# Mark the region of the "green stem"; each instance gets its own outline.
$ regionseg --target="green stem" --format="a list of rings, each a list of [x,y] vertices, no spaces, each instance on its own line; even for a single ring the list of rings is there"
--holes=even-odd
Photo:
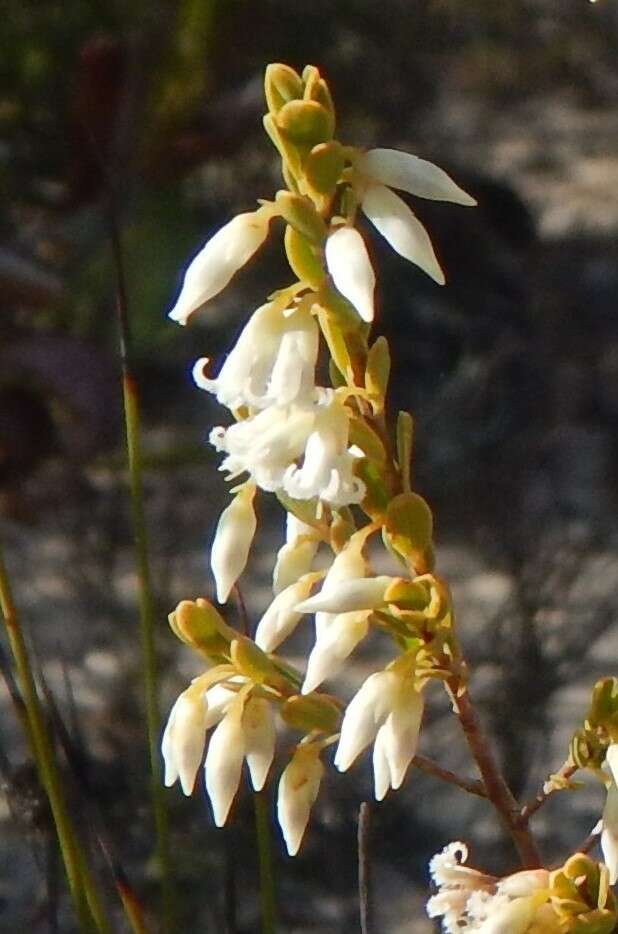
[[[254,793],[254,803],[257,839],[259,868],[261,928],[262,934],[276,934],[276,905],[275,884],[271,843],[270,825],[265,792]]]
[[[174,891],[170,849],[168,812],[164,793],[159,745],[160,720],[158,705],[157,663],[154,633],[154,610],[151,584],[148,539],[145,519],[140,438],[140,418],[137,385],[132,371],[131,338],[125,270],[120,231],[113,189],[108,183],[110,240],[116,276],[116,300],[122,373],[123,404],[124,408],[132,522],[136,556],[139,596],[141,655],[150,770],[151,798],[157,842],[156,853],[160,871],[162,890],[162,930],[168,934],[175,929]]]
[[[65,867],[68,882],[81,931],[91,931],[93,922],[97,932],[109,931],[94,880],[90,873],[81,847],[70,820],[51,740],[47,731],[44,714],[37,692],[25,642],[13,598],[9,579],[0,547],[0,605],[9,642],[15,663],[18,681],[28,718],[28,736],[41,781],[48,798]]]

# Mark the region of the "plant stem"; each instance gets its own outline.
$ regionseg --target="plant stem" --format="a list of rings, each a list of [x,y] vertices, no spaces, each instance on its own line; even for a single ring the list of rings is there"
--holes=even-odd
[[[532,816],[545,804],[549,797],[557,791],[561,790],[559,785],[547,788],[543,788],[534,799],[522,807],[519,816],[519,822],[523,825],[527,824]],[[555,775],[559,778],[567,781],[578,771],[578,767],[569,757]]]
[[[277,925],[276,916],[276,896],[271,841],[270,825],[266,800],[264,792],[255,792],[254,797],[254,804],[257,839],[259,868],[261,928],[262,934],[275,934]]]
[[[0,548],[0,604],[9,642],[15,663],[18,682],[28,718],[28,738],[31,744],[40,779],[48,798],[70,889],[81,931],[90,931],[93,923],[98,932],[108,932],[108,928],[94,880],[89,871],[84,854],[70,819],[56,762],[52,743],[46,727],[45,716],[38,696],[25,642],[19,621],[4,560]]]
[[[428,774],[430,774],[467,792],[485,798],[489,797],[482,781],[463,778],[450,770],[444,768],[432,760],[424,756],[416,754],[412,761],[412,765]]]
[[[162,773],[159,749],[160,720],[158,706],[157,664],[154,634],[154,613],[151,584],[148,540],[144,506],[140,437],[140,417],[137,384],[132,370],[131,340],[125,270],[119,226],[112,189],[109,184],[109,217],[111,246],[116,274],[116,300],[122,373],[122,385],[126,435],[132,521],[136,556],[139,593],[141,655],[150,768],[151,798],[157,841],[156,851],[161,875],[162,893],[162,925],[165,932],[174,931],[174,891],[172,878],[169,836],[169,822],[162,781]]]
[[[487,795],[497,812],[505,829],[509,834],[516,848],[523,866],[527,868],[537,868],[542,864],[536,844],[528,827],[520,823],[520,811],[517,803],[500,770],[487,740],[484,734],[476,711],[471,700],[466,681],[463,677],[455,676],[447,683],[453,704],[454,710],[460,721],[469,748],[476,763],[484,783]]]
[[[371,828],[370,824],[371,812],[369,803],[365,801],[361,803],[359,810],[357,839],[358,845],[358,883],[360,922],[361,934],[371,934],[373,929],[372,914],[371,881]]]

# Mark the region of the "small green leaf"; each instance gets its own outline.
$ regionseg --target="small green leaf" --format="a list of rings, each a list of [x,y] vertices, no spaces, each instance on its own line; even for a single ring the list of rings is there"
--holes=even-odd
[[[395,497],[388,505],[385,524],[386,532],[394,548],[407,559],[416,564],[420,563],[425,564],[424,556],[432,544],[433,528],[433,519],[431,511],[425,500],[416,493],[406,492]]]
[[[386,461],[386,452],[382,441],[377,433],[368,424],[360,415],[352,414],[349,421],[350,429],[350,442],[358,446],[370,460],[371,460],[382,466]]]
[[[391,362],[388,342],[385,337],[380,336],[369,349],[365,374],[365,387],[371,395],[374,410],[377,414],[383,411],[385,403],[385,398],[390,374]]]

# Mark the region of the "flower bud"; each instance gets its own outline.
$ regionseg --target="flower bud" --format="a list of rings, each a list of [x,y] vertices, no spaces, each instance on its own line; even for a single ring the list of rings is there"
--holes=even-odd
[[[325,274],[321,262],[317,257],[308,240],[289,224],[284,233],[284,245],[287,259],[292,270],[299,280],[313,289],[319,289],[325,278]]]
[[[273,590],[276,595],[292,584],[296,582],[309,571],[319,545],[319,538],[315,528],[303,522],[288,511],[286,521],[286,543],[278,550],[273,576]]]
[[[243,700],[240,696],[231,705],[210,738],[206,759],[205,768],[206,789],[210,799],[216,825],[220,827],[225,824],[240,781],[242,766],[245,750],[244,733],[242,727]]]
[[[204,750],[208,708],[205,693],[198,694],[190,688],[179,696],[172,708],[162,739],[161,748],[165,766],[165,786],[170,787],[179,778],[185,796],[191,795]]]
[[[326,143],[320,143],[312,149],[305,161],[303,169],[306,182],[315,193],[329,196],[333,194],[343,171],[345,162],[341,144],[334,139]]]
[[[324,221],[308,198],[285,190],[279,190],[276,196],[275,202],[284,220],[311,243],[320,245],[326,237],[327,229]]]
[[[268,657],[255,642],[246,637],[239,637],[232,641],[230,647],[231,660],[238,672],[246,677],[255,684],[260,684],[273,678],[277,679],[278,671]]]
[[[220,516],[211,552],[211,568],[216,581],[217,599],[222,604],[226,602],[233,587],[245,568],[257,524],[253,504],[256,488],[253,484],[246,483],[241,489]]]
[[[326,243],[325,252],[327,266],[336,288],[355,307],[363,321],[372,322],[374,315],[374,306],[375,274],[363,239],[360,233],[352,227],[341,227],[329,236]]]
[[[326,680],[337,674],[346,659],[362,639],[368,634],[370,611],[365,610],[358,612],[338,614],[323,627],[308,658],[306,674],[301,693],[307,694],[315,690]]]
[[[276,114],[286,102],[296,99],[302,99],[304,89],[302,80],[295,70],[286,64],[274,63],[267,66],[265,73],[265,95],[269,111]]]
[[[315,101],[307,100],[294,100],[285,104],[278,112],[275,119],[280,130],[291,142],[298,146],[313,146],[331,139],[334,129],[334,119],[332,114],[323,106]]]
[[[298,852],[309,819],[311,808],[317,797],[324,767],[320,759],[320,750],[314,744],[297,745],[295,753],[283,773],[279,784],[277,808],[278,818],[289,855],[293,856]]]
[[[177,637],[191,647],[205,653],[209,656],[224,653],[228,648],[232,632],[223,619],[210,602],[202,598],[198,598],[196,602],[184,599],[168,617],[170,626]]]
[[[270,219],[272,215],[270,211],[261,208],[256,211],[237,215],[214,235],[194,258],[186,271],[181,290],[175,305],[168,316],[184,326],[192,314],[204,304],[223,290],[237,271],[244,266],[266,239]]]
[[[245,754],[254,790],[259,792],[264,786],[274,757],[276,736],[275,726],[270,703],[264,698],[252,697],[246,702],[243,713],[242,722],[245,744]]]
[[[280,644],[294,631],[303,614],[297,610],[297,604],[305,599],[311,588],[320,577],[320,572],[306,575],[280,592],[271,603],[258,623],[255,636],[256,645],[267,652],[275,651]]]
[[[296,611],[306,613],[324,612],[336,614],[362,610],[374,609],[385,605],[384,595],[393,578],[389,576],[377,576],[364,578],[352,579],[341,582],[336,588],[328,588],[296,605]]]
[[[307,734],[315,730],[328,734],[336,732],[341,716],[341,710],[336,701],[326,694],[306,694],[304,695],[294,695],[286,700],[280,710],[282,719],[291,727]]]

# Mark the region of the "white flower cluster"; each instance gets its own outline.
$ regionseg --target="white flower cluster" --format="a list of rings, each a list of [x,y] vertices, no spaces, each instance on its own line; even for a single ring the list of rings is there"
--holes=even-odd
[[[618,743],[613,743],[607,748],[606,761],[610,774],[610,782],[602,818],[601,846],[605,862],[609,870],[610,885],[614,885],[618,880]]]

